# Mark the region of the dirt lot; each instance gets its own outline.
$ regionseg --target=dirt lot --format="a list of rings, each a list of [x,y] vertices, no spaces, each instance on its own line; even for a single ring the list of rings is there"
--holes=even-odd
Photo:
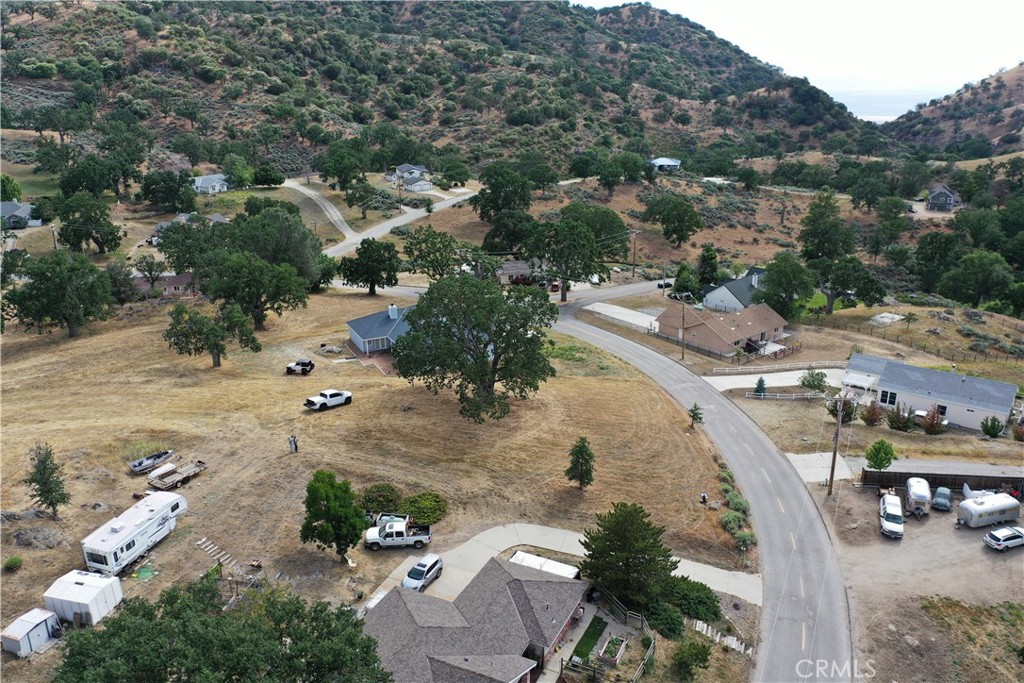
[[[1024,663],[1013,649],[1024,645],[1024,606],[1020,605],[1024,583],[1024,551],[1018,548],[1002,554],[991,550],[981,542],[988,529],[955,528],[955,513],[932,512],[921,520],[907,518],[903,540],[890,540],[879,533],[877,517],[877,489],[854,488],[843,481],[830,502],[822,488],[814,486],[809,491],[818,503],[834,541],[848,588],[855,627],[855,645],[862,668],[870,662],[880,681],[1012,681],[1024,679]]]
[[[21,513],[32,506],[19,480],[27,474],[27,450],[38,441],[52,444],[63,466],[72,500],[57,523],[45,518],[2,523],[2,557],[23,556],[24,568],[3,580],[2,623],[40,603],[42,592],[56,577],[82,564],[78,540],[132,504],[131,493],[144,490],[144,482],[127,474],[126,462],[133,456],[160,448],[175,448],[182,459],[204,458],[211,468],[182,490],[192,507],[175,532],[149,555],[157,576],[147,583],[125,577],[125,594],[155,596],[163,587],[198,577],[213,561],[196,544],[205,537],[240,561],[261,560],[267,576],[289,582],[305,597],[349,603],[357,591],[373,589],[407,554],[401,551],[372,554],[353,550],[354,570],[298,540],[305,485],[316,468],[331,469],[358,487],[389,480],[410,493],[432,488],[448,498],[452,511],[436,528],[436,550],[442,551],[495,524],[522,520],[583,531],[615,501],[641,502],[667,530],[664,540],[680,555],[739,570],[752,556],[740,554],[713,518],[698,504],[699,492],[716,484],[712,445],[699,433],[685,434],[685,412],[643,376],[619,361],[560,337],[559,345],[575,344],[574,360],[555,360],[559,376],[545,384],[534,399],[514,405],[509,419],[477,426],[459,418],[453,395],[433,395],[377,368],[317,356],[317,368],[310,377],[284,376],[284,363],[315,353],[322,343],[340,343],[345,321],[380,309],[392,299],[332,291],[312,298],[309,307],[270,321],[262,354],[230,352],[222,369],[211,369],[209,357],[179,357],[159,338],[166,325],[166,305],[148,304],[129,308],[117,319],[88,326],[80,339],[27,334],[9,328],[3,338],[2,509]],[[597,456],[595,484],[582,494],[564,479],[568,450],[579,435],[587,435]],[[354,405],[319,415],[302,409],[303,398],[327,387],[353,390]],[[13,533],[36,528],[57,532],[53,549],[15,546]],[[638,489],[635,481],[640,470],[664,473]],[[13,681],[29,671],[25,663],[4,664]],[[287,436],[299,435],[301,453],[288,455]]]

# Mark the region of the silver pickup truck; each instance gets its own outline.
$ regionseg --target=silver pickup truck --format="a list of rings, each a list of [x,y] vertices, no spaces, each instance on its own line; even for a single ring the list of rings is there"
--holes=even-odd
[[[431,542],[431,531],[429,525],[413,525],[403,521],[385,523],[384,524],[367,529],[364,535],[364,546],[375,551],[382,548],[399,547],[412,547],[419,549]]]

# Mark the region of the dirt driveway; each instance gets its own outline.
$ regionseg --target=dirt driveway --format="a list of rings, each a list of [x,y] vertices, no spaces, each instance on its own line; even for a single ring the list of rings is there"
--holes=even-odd
[[[990,609],[1021,600],[1024,583],[1024,551],[994,552],[981,539],[990,529],[955,528],[955,513],[933,512],[922,519],[906,518],[904,539],[895,541],[880,534],[877,518],[877,489],[855,488],[841,481],[831,501],[820,486],[812,485],[808,489],[819,506],[835,542],[849,594],[854,625],[854,644],[864,671],[870,661],[879,681],[1020,680],[1024,672],[1024,663],[1003,644],[1016,642],[1019,647],[1024,637],[1023,623],[997,619],[999,628],[992,628],[985,619]],[[954,624],[952,629],[943,628],[941,615],[959,602],[981,607],[967,613],[972,624]],[[965,646],[957,638],[975,639]]]

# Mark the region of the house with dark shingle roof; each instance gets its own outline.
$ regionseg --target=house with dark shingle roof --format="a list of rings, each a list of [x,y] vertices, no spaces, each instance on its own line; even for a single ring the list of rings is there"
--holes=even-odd
[[[951,189],[946,185],[937,185],[930,188],[926,204],[927,210],[946,211],[951,211],[955,208],[960,206],[962,202],[958,193]]]
[[[752,305],[752,295],[760,288],[761,280],[767,270],[756,266],[749,269],[743,277],[734,279],[709,290],[704,295],[703,302],[706,307],[722,311],[737,311]]]
[[[394,588],[366,613],[364,631],[377,640],[377,650],[383,667],[393,674],[395,683],[527,683],[533,670],[541,670],[569,629],[587,588],[585,582],[498,559],[492,558],[452,602],[417,592]]]
[[[31,215],[35,205],[27,203],[23,203],[17,200],[13,200],[0,203],[0,225],[5,229],[14,230],[43,225],[41,220],[32,220]]]
[[[215,194],[225,192],[229,189],[226,175],[218,173],[194,177],[192,180],[193,188],[197,194]]]
[[[408,332],[410,327],[404,316],[415,306],[400,308],[391,303],[386,310],[377,312],[363,317],[348,321],[349,334],[351,342],[363,353],[370,354],[376,351],[387,351],[391,349],[398,338]]]
[[[865,391],[864,401],[873,399],[886,409],[902,405],[912,412],[930,410],[934,406],[950,425],[978,431],[982,421],[993,415],[1005,424],[1010,418],[1018,388],[1013,384],[957,373],[954,366],[948,371],[922,368],[878,357],[854,353],[848,361],[844,387]]]

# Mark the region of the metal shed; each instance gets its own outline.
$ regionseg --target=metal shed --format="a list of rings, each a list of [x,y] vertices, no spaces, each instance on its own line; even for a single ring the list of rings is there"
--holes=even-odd
[[[77,570],[73,570],[55,581],[44,594],[44,602],[47,608],[54,611],[61,619],[79,625],[96,625],[120,603],[124,596],[120,581],[116,576],[108,576]]]
[[[3,650],[11,652],[20,657],[26,657],[39,649],[59,634],[60,626],[57,615],[50,610],[35,608],[16,619],[0,636],[2,643]]]

